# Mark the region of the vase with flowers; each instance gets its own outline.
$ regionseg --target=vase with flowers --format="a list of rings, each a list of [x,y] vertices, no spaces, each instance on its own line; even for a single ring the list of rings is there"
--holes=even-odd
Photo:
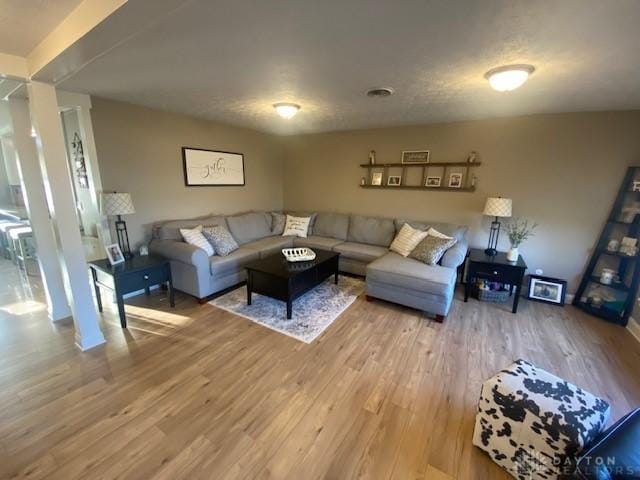
[[[530,238],[534,235],[533,231],[539,225],[535,222],[530,224],[528,220],[522,220],[516,219],[507,224],[506,228],[511,247],[507,254],[507,260],[513,262],[517,261],[519,257],[519,246],[526,240]]]

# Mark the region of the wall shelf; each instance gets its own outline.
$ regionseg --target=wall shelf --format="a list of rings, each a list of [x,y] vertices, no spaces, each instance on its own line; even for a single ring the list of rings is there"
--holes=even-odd
[[[482,162],[465,162],[440,162],[418,163],[394,163],[360,164],[360,167],[366,169],[368,173],[368,178],[363,177],[364,183],[359,184],[361,188],[380,189],[422,190],[431,191],[462,192],[475,192],[475,175],[471,175],[471,170],[475,167],[480,166]],[[400,185],[388,185],[388,180],[390,176],[390,169],[402,169]],[[460,175],[462,179],[462,185],[458,188],[448,186],[449,180],[448,173],[455,173]],[[440,178],[440,186],[426,186],[428,176],[435,176]],[[381,175],[381,185],[372,185],[372,179],[374,175]],[[429,175],[431,168],[439,169],[438,175]],[[408,174],[415,171],[416,167],[422,170],[416,174]],[[416,182],[418,175],[420,184]],[[406,181],[409,176],[411,181]],[[383,170],[381,173],[375,170]],[[454,172],[450,171],[453,167]]]
[[[427,167],[449,167],[456,166],[469,167],[478,166],[482,163],[478,161],[473,163],[465,162],[442,162],[416,163],[394,163],[366,164],[360,164],[360,167],[367,168],[380,168],[405,167],[418,167],[422,168]]]
[[[381,185],[380,186],[374,185],[364,184],[366,185],[360,185],[361,188],[376,189],[387,189],[396,190],[400,189],[407,190],[419,190],[438,191],[461,192],[474,192],[476,187],[463,187],[459,188],[442,186],[440,187],[429,187],[417,185],[401,185],[397,186]]]

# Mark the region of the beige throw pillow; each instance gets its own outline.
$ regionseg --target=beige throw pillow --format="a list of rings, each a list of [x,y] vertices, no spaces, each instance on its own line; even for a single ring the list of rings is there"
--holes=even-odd
[[[427,236],[427,232],[415,229],[407,223],[405,223],[397,234],[390,247],[390,250],[396,252],[406,258],[422,240]]]
[[[180,232],[185,242],[200,248],[206,251],[208,256],[212,256],[215,254],[215,250],[209,242],[202,233],[203,227],[202,225],[198,225],[198,226],[192,229],[180,229]]]
[[[310,217],[295,217],[290,215],[286,215],[286,221],[284,231],[282,236],[295,236],[305,238],[307,237],[309,226],[311,219]]]
[[[429,236],[432,236],[445,239],[450,239],[454,238],[441,233],[432,227],[428,229],[427,232]]]
[[[458,241],[454,238],[445,238],[429,235],[421,241],[411,253],[410,257],[420,261],[429,265],[435,265],[439,262],[446,251],[454,245]]]

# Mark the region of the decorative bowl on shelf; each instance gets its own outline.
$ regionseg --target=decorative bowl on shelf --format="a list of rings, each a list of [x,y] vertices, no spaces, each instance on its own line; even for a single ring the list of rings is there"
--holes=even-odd
[[[310,261],[316,259],[316,254],[310,249],[306,247],[298,247],[296,248],[288,248],[282,249],[282,253],[285,257],[287,261],[292,262],[297,262]]]

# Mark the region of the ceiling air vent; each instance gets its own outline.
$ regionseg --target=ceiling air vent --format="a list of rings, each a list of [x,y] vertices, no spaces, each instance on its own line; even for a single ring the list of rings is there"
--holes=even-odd
[[[394,89],[389,87],[377,87],[379,88],[374,88],[367,91],[367,96],[372,97],[387,97],[393,94],[394,93]]]

